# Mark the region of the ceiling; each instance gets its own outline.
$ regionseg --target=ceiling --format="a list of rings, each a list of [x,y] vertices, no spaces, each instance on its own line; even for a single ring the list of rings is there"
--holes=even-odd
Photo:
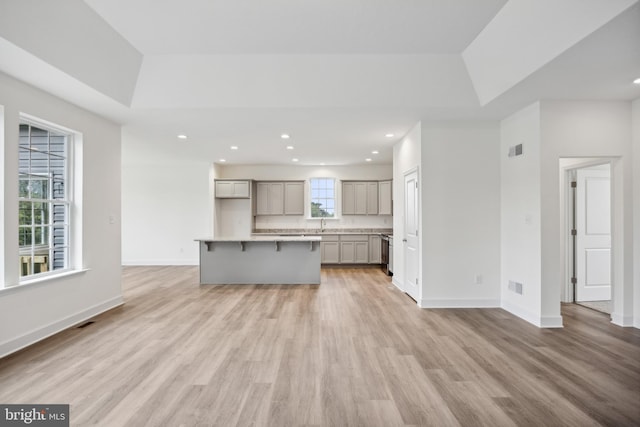
[[[131,162],[224,161],[228,164],[261,164],[338,165],[391,163],[393,145],[419,121],[498,120],[539,99],[584,99],[629,100],[640,98],[640,86],[630,83],[640,76],[640,9],[637,0],[325,0],[321,1],[261,0],[64,0],[44,3],[37,0],[12,0],[0,3],[0,70],[123,124],[123,160]],[[64,23],[54,32],[35,24],[39,19]],[[292,137],[286,141],[279,136],[285,132]]]

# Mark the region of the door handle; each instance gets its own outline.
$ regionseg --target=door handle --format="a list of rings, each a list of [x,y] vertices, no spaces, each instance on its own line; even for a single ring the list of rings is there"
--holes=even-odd
[[[401,241],[406,242],[407,242],[407,239],[404,239]]]

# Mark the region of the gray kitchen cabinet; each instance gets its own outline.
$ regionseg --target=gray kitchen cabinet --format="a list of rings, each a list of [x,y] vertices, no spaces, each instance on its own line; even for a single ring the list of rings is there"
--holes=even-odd
[[[304,215],[304,181],[297,182],[284,182],[284,215]]]
[[[369,240],[367,235],[340,235],[340,263],[349,264],[367,264],[369,259]]]
[[[386,181],[380,181],[378,184],[378,215],[392,215],[392,180]]]
[[[342,215],[355,215],[355,191],[354,182],[342,182]]]
[[[320,244],[321,252],[321,264],[336,264],[340,263],[340,247],[339,236],[335,235],[323,235],[322,240]]]
[[[340,263],[355,263],[355,242],[346,242],[340,241]]]
[[[366,213],[369,215],[374,215],[378,214],[379,208],[378,203],[379,199],[379,195],[378,182],[367,182],[366,185],[367,186]]]
[[[250,198],[250,180],[215,180],[215,198]]]
[[[304,215],[304,181],[287,181],[283,182],[259,181],[256,185],[256,200],[255,215]]]
[[[378,235],[369,235],[369,255],[368,262],[371,264],[381,264],[381,237]]]
[[[282,182],[257,182],[256,211],[256,215],[280,215],[284,214],[284,186]]]
[[[342,215],[375,215],[378,211],[378,185],[377,181],[343,181],[342,186]]]

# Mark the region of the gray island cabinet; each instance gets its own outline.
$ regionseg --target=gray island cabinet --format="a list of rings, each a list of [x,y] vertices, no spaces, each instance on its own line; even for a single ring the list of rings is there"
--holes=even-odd
[[[320,284],[320,275],[321,255],[320,248],[321,236],[254,236],[245,238],[210,238],[196,239],[199,243],[200,261],[200,284]]]

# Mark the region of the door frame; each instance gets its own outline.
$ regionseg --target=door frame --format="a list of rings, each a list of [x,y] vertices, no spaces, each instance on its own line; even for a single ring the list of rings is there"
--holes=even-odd
[[[561,217],[559,238],[561,247],[560,253],[563,259],[561,260],[563,283],[559,302],[570,303],[575,302],[574,297],[573,285],[571,281],[573,270],[573,241],[570,230],[573,224],[573,198],[571,192],[571,184],[576,170],[588,167],[609,164],[610,168],[611,202],[611,292],[612,310],[611,319],[615,323],[614,313],[622,311],[622,292],[616,292],[622,289],[622,280],[624,272],[623,261],[619,255],[622,242],[622,217],[623,195],[621,190],[622,176],[620,158],[616,157],[592,157],[586,158],[568,157],[559,159],[560,175],[560,213]]]

